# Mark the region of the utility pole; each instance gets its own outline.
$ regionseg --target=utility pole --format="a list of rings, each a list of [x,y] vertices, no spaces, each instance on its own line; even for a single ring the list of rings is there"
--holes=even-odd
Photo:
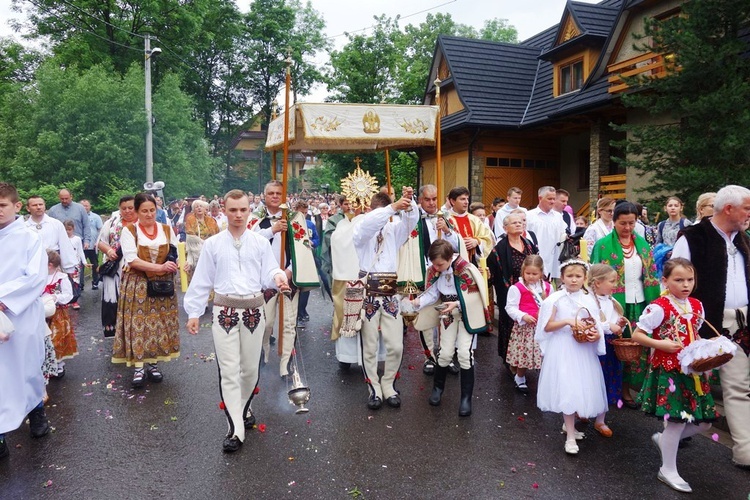
[[[153,53],[150,46],[150,35],[146,33],[145,40],[145,106],[147,122],[146,147],[146,183],[153,183],[154,179],[153,168],[153,133],[151,83],[151,57]]]

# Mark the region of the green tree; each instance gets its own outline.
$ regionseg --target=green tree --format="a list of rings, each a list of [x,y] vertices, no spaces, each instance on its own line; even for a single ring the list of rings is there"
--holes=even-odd
[[[145,139],[146,125],[143,101],[144,83],[143,70],[135,65],[122,77],[114,75],[101,66],[95,66],[80,73],[76,67],[61,67],[54,58],[43,64],[36,73],[35,83],[4,99],[1,113],[8,135],[0,137],[0,178],[9,179],[23,189],[33,189],[42,183],[64,186],[73,178],[85,182],[84,189],[76,195],[94,200],[107,192],[107,184],[115,177],[131,180],[138,186],[143,182],[145,167]],[[154,93],[154,172],[166,182],[172,195],[182,196],[193,190],[208,191],[216,186],[215,163],[211,158],[200,126],[191,119],[193,104],[188,96],[180,91],[175,77],[166,77]]]
[[[737,35],[750,24],[750,4],[745,0],[693,0],[682,4],[683,14],[664,20],[649,20],[645,34],[654,41],[650,44],[644,43],[639,49],[668,55],[667,60],[672,61],[664,78],[627,80],[637,92],[622,96],[626,106],[646,110],[651,116],[672,118],[672,125],[626,125],[618,128],[629,132],[629,140],[617,144],[626,148],[627,157],[619,161],[643,174],[648,174],[650,181],[643,191],[660,199],[668,195],[678,195],[692,208],[699,193],[716,190],[726,184],[750,185],[750,61],[747,57],[748,44]]]

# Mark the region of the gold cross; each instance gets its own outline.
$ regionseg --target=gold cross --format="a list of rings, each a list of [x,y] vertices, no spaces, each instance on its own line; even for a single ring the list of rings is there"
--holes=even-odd
[[[363,160],[359,157],[355,157],[354,161],[357,167],[358,168],[359,168],[362,161]]]

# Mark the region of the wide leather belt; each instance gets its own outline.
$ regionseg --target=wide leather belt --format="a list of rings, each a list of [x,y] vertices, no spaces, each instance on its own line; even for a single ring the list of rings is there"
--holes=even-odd
[[[368,273],[365,287],[368,294],[376,296],[394,296],[397,292],[397,277],[396,273]]]
[[[264,304],[263,294],[258,294],[250,296],[226,295],[215,293],[214,298],[214,306],[229,307],[239,309],[256,309],[262,307]]]
[[[441,294],[440,297],[442,302],[453,302],[458,301],[458,296],[456,295],[445,295]]]

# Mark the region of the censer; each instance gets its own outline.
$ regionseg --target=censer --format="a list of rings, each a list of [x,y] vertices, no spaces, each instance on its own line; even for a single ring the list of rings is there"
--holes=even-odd
[[[400,305],[401,315],[407,325],[412,325],[418,316],[418,314],[411,301],[421,292],[413,280],[407,280],[401,292],[404,298],[402,300]]]
[[[297,407],[296,414],[302,414],[310,411],[305,405],[310,401],[311,391],[304,381],[305,379],[304,361],[302,360],[301,353],[299,349],[299,336],[295,334],[295,347],[291,354],[290,365],[289,369],[290,373],[287,379],[287,387],[291,382],[291,387],[287,392],[290,403]]]

